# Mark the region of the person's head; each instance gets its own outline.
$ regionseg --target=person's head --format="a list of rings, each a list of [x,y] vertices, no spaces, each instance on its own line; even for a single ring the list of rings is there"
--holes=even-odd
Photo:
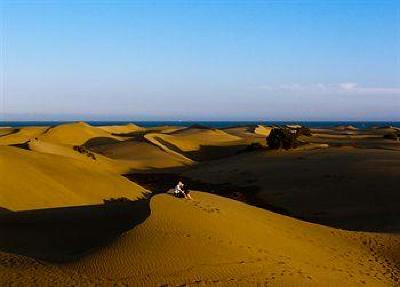
[[[178,183],[179,186],[183,186],[184,185],[180,180]]]

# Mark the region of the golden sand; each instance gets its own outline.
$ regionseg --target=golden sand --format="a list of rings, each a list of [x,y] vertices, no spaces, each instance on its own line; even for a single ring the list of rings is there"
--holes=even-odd
[[[144,221],[118,237],[114,236],[100,247],[92,250],[82,250],[82,256],[71,262],[53,263],[37,259],[31,246],[19,246],[20,240],[8,241],[4,233],[0,240],[0,286],[398,286],[400,281],[400,237],[397,232],[400,226],[384,225],[398,210],[397,204],[399,200],[397,191],[400,167],[400,143],[381,138],[384,133],[381,129],[359,130],[349,127],[316,130],[312,137],[300,137],[305,144],[295,151],[244,150],[248,144],[255,142],[265,145],[265,138],[271,128],[263,126],[251,127],[238,127],[221,130],[196,127],[186,128],[168,127],[145,129],[132,124],[123,126],[94,127],[84,123],[74,123],[51,127],[2,128],[0,135],[0,225],[16,211],[81,206],[80,212],[89,206],[114,198],[125,198],[150,205],[151,212]],[[132,172],[173,173],[208,183],[254,188],[251,199],[261,205],[280,207],[293,217],[277,214],[245,203],[204,192],[192,192],[193,200],[176,199],[169,194],[157,194],[147,201],[139,201],[148,190],[120,175]],[[75,230],[73,225],[78,215],[58,223],[60,228],[66,223],[77,238],[83,234],[82,225]],[[302,221],[294,217],[355,230],[381,230],[377,232],[344,231],[340,229]],[[132,215],[132,221],[144,215],[142,208]],[[31,239],[41,238],[39,229]],[[74,149],[74,145],[83,145],[80,151]],[[114,223],[112,217],[107,219],[107,224]],[[170,182],[171,189],[177,182]],[[102,222],[96,222],[102,230]]]

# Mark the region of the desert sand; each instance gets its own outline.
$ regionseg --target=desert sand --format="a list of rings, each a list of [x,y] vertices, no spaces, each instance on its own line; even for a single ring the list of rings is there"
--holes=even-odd
[[[269,150],[264,142],[272,127],[254,126],[214,129],[200,126],[145,128],[134,125],[96,127],[81,122],[49,127],[3,128],[0,133],[0,286],[398,286],[400,281],[400,234],[399,214],[400,142],[382,136],[398,129],[391,127],[362,130],[351,127],[337,127],[312,130],[313,135],[299,138],[304,143],[299,148],[288,151]],[[177,199],[169,193],[179,179],[184,179],[192,193],[193,200]],[[258,149],[248,148],[256,142]]]

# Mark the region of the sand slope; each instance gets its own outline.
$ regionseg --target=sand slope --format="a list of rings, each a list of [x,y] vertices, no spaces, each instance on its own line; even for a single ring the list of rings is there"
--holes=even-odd
[[[189,128],[185,128],[169,134],[158,134],[154,133],[146,135],[146,138],[152,143],[157,145],[164,150],[168,152],[181,155],[183,159],[193,160],[198,161],[207,160],[229,156],[234,154],[243,148],[246,143],[242,138],[225,132],[221,130],[215,129]]]
[[[49,128],[49,129],[38,138],[41,140],[55,143],[75,145],[80,145],[85,143],[89,140],[95,138],[105,138],[118,139],[114,136],[113,136],[108,132],[100,128],[91,126],[83,122],[78,122],[74,123],[70,123],[64,124]]]
[[[212,183],[228,183],[238,186],[253,186],[252,193],[256,196],[255,200],[260,206],[264,202],[275,207],[285,209],[288,214],[331,225],[358,230],[400,230],[399,218],[400,212],[398,204],[400,195],[397,191],[400,180],[400,153],[393,151],[370,149],[347,148],[331,148],[314,150],[276,151],[265,151],[243,154],[230,158],[202,164],[183,174],[189,177]]]
[[[135,132],[137,132],[145,130],[145,129],[139,126],[132,123],[128,123],[130,124],[122,125],[103,126],[97,127],[109,133],[116,134],[127,134]]]
[[[22,144],[36,137],[37,137],[47,130],[47,127],[21,127],[23,128],[18,128],[12,129],[9,133],[2,136],[0,136],[0,145]]]
[[[202,145],[213,145],[230,144],[236,141],[240,141],[239,137],[228,134],[221,130],[213,129],[204,129],[188,128],[183,130],[179,130],[171,135],[160,135],[160,138],[176,146],[181,150],[186,152],[191,151],[199,150]]]
[[[91,164],[87,161],[75,160],[60,156],[28,151],[14,147],[0,146],[0,207],[15,210],[19,210],[54,207],[102,203],[103,199],[116,198],[124,197],[134,199],[138,198],[144,191],[144,189],[120,176],[112,174]]]
[[[258,125],[255,129],[254,132],[255,134],[263,136],[268,136],[269,134],[272,129],[271,127],[267,127],[262,125]]]
[[[123,160],[123,164],[134,169],[164,168],[181,166],[190,162],[184,159],[179,155],[177,155],[173,152],[169,152],[162,149],[158,146],[146,141],[140,141],[128,140],[126,141],[101,145],[91,148],[90,150],[114,160],[118,160],[121,165]]]
[[[28,282],[35,282],[40,285],[62,285],[66,282],[77,285],[90,285],[113,286],[117,285],[144,286],[244,286],[334,286],[395,286],[399,279],[398,263],[400,259],[400,241],[399,236],[367,233],[347,232],[303,222],[279,215],[235,201],[204,193],[194,192],[194,201],[179,200],[165,194],[155,196],[151,201],[151,214],[144,223],[134,228],[116,242],[77,262],[59,265],[39,264],[23,257],[0,253],[0,283],[8,282],[12,279],[16,285]]]

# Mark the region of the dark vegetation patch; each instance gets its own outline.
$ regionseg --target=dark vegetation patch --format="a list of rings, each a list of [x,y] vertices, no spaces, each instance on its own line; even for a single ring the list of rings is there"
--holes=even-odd
[[[239,186],[228,183],[209,183],[199,180],[177,174],[167,173],[132,173],[124,175],[125,177],[134,182],[153,192],[153,194],[164,193],[174,188],[178,181],[182,181],[185,185],[185,189],[190,190],[195,190],[207,192],[244,202],[248,204],[266,209],[284,215],[290,215],[287,209],[280,207],[274,206],[264,202],[260,202],[256,196],[259,191],[259,187],[252,185]]]
[[[266,141],[268,145],[271,149],[283,149],[287,150],[296,148],[298,145],[297,137],[296,135],[296,131],[288,128],[273,128],[270,133],[268,137],[267,136]]]
[[[306,127],[299,127],[301,128],[296,129],[297,133],[297,136],[312,136],[312,134],[311,129],[310,129]]]
[[[287,150],[296,148],[303,143],[298,140],[298,136],[312,136],[311,129],[304,127],[297,128],[279,127],[274,127],[271,131],[269,135],[266,139],[267,145],[272,149],[283,149]]]
[[[84,154],[88,157],[94,160],[96,160],[96,158],[95,154],[87,150],[85,146],[83,145],[74,145],[73,148],[73,150],[78,152],[82,154]]]
[[[247,152],[260,151],[267,150],[267,147],[258,142],[254,142],[247,145],[244,150],[239,151],[239,153]]]
[[[395,140],[398,141],[400,137],[400,132],[398,133],[393,132],[393,133],[386,134],[382,137],[385,139]]]

